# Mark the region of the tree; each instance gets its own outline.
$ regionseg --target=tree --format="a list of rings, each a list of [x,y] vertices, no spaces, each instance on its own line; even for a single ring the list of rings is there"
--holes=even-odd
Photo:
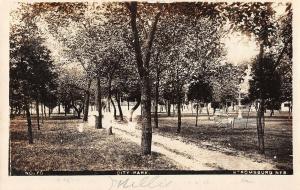
[[[184,29],[185,23],[184,17],[175,11],[172,10],[172,7],[167,7],[167,9],[161,17],[160,22],[157,29],[156,36],[154,43],[154,47],[153,51],[154,55],[150,65],[151,69],[151,77],[154,82],[154,109],[155,107],[154,114],[154,127],[158,129],[158,108],[160,92],[160,86],[169,88],[166,86],[161,86],[166,84],[165,80],[168,80],[169,74],[168,76],[167,70],[174,65],[171,60],[175,49],[180,46],[185,39],[186,34],[187,31]],[[168,114],[170,117],[170,94],[164,98],[167,99],[168,105]],[[168,93],[166,89],[162,89],[161,92]],[[164,77],[165,74],[168,77]]]
[[[87,89],[85,91],[85,97],[84,110],[84,114],[83,121],[86,121],[84,122],[88,121],[89,106],[90,104],[90,89],[92,81],[91,77],[90,79],[89,77],[88,82]]]
[[[250,82],[250,98],[257,101],[259,109],[258,110],[257,124],[258,136],[259,149],[261,153],[264,153],[264,115],[265,110],[267,104],[274,104],[274,102],[278,101],[281,95],[280,86],[281,88],[280,73],[274,71],[275,67],[275,62],[273,57],[269,56],[266,56],[260,60],[256,60],[256,61],[253,65],[253,76]]]
[[[36,100],[37,112],[38,116],[39,114],[38,106],[42,95],[51,93],[57,87],[53,84],[57,76],[53,65],[53,61],[50,55],[50,51],[43,45],[44,39],[40,37],[35,21],[36,15],[29,5],[25,4],[22,4],[20,9],[11,14],[13,18],[19,21],[12,24],[10,34],[10,105],[13,106],[16,104],[22,106],[26,113],[28,129],[28,135],[29,143],[33,143],[31,117],[29,109],[29,105],[32,100]],[[39,128],[39,116],[38,117],[38,130]]]
[[[130,12],[130,16],[131,20],[130,22],[132,29],[134,47],[136,60],[136,64],[141,81],[140,85],[141,87],[141,100],[143,117],[142,120],[142,140],[141,144],[142,148],[142,153],[146,155],[151,153],[152,132],[151,119],[151,89],[149,71],[149,64],[151,56],[151,51],[158,21],[161,13],[159,10],[155,16],[154,21],[150,29],[146,39],[144,47],[146,48],[142,51],[140,40],[139,32],[137,26],[137,11],[138,7],[136,2],[126,3]]]
[[[161,77],[161,85],[162,89],[161,92],[162,96],[165,101],[166,106],[167,116],[171,116],[171,105],[176,103],[176,91],[173,76],[171,75],[166,74]]]
[[[184,96],[184,85],[188,83],[190,75],[189,75],[192,69],[191,64],[186,60],[184,60],[184,53],[180,52],[178,50],[174,52],[179,56],[175,58],[174,59],[174,66],[170,73],[171,74],[174,76],[175,76],[174,83],[176,94],[177,114],[178,119],[177,130],[178,131],[175,132],[180,133],[181,129],[181,108]]]
[[[90,89],[92,81],[95,77],[96,68],[95,57],[95,53],[91,48],[91,40],[95,40],[99,37],[94,33],[95,26],[91,26],[94,20],[100,22],[89,14],[99,7],[92,6],[95,4],[81,3],[37,3],[33,6],[41,16],[40,23],[46,25],[43,29],[43,35],[53,38],[52,42],[59,44],[60,50],[52,49],[52,51],[57,52],[56,60],[58,67],[63,67],[67,64],[72,64],[75,62],[79,62],[85,72],[86,84],[77,86],[77,90],[84,91],[84,100],[75,96],[75,100],[70,101],[66,99],[62,102],[65,104],[65,110],[68,112],[70,106],[77,112],[79,118],[85,106],[83,121],[87,121],[89,108],[90,94]],[[46,10],[45,7],[49,7]]]
[[[245,74],[246,64],[241,64],[237,66],[229,63],[225,63],[219,65],[215,67],[213,72],[211,76],[209,78],[211,86],[212,86],[213,94],[212,98],[214,111],[218,107],[224,107],[226,112],[227,112],[227,103],[230,102],[235,102],[238,97],[238,93],[240,93],[240,85],[243,79],[243,75]]]
[[[172,33],[176,33],[172,44],[174,44],[171,48],[172,53],[171,53],[169,61],[172,69],[168,77],[172,79],[171,75],[174,76],[174,85],[176,93],[176,98],[178,117],[178,125],[177,132],[179,133],[181,129],[181,108],[184,95],[184,86],[189,85],[193,77],[196,78],[200,76],[204,77],[203,80],[207,80],[214,67],[219,64],[219,61],[223,55],[223,48],[220,41],[223,31],[217,23],[216,25],[214,18],[209,17],[205,12],[206,8],[203,3],[199,8],[201,11],[190,12],[185,9],[186,7],[180,9],[180,15],[176,15],[177,19],[175,30]]]
[[[107,53],[106,58],[107,67],[105,73],[107,73],[106,77],[108,82],[107,87],[107,94],[108,100],[114,101],[111,97],[115,97],[115,98],[119,112],[120,120],[123,120],[123,112],[121,108],[121,99],[127,98],[127,102],[131,98],[135,99],[138,94],[135,94],[139,89],[138,73],[137,72],[135,66],[132,61],[133,55],[129,51],[130,49],[125,48],[122,50],[116,49],[112,49]],[[132,114],[129,115],[129,120],[132,120]],[[114,113],[116,112],[114,107]]]
[[[63,67],[60,68],[58,84],[58,98],[60,102],[64,105],[65,109],[65,114],[67,114],[70,108],[74,109],[75,110],[77,114],[77,118],[80,118],[80,116],[84,108],[85,96],[86,91],[88,87],[87,86],[87,85],[91,85],[86,82],[87,79],[85,74],[83,70],[78,67],[78,63],[74,65],[70,64],[69,65],[65,65],[65,68]],[[85,107],[86,110],[89,107]]]
[[[41,98],[41,103],[48,107],[49,109],[49,116],[50,118],[50,113],[51,115],[53,109],[58,105],[58,94],[57,94],[58,92],[57,87],[58,89],[58,84],[55,84],[55,90],[50,90],[46,93],[43,96],[43,92]],[[42,114],[42,118],[43,116],[43,106],[41,112]]]
[[[206,103],[206,104],[212,101],[212,88],[208,82],[203,80],[204,77],[200,76],[196,78],[194,77],[192,81],[189,86],[188,91],[188,95],[187,93],[188,100],[196,101],[197,104],[195,105],[197,106],[196,113],[196,121],[195,126],[197,126],[198,120],[199,105],[202,103]]]
[[[286,7],[286,9],[285,14],[281,17],[280,18],[279,22],[280,28],[278,36],[279,36],[279,40],[277,41],[283,42],[278,47],[282,48],[281,49],[277,48],[279,50],[277,54],[278,56],[276,62],[277,67],[276,68],[280,74],[281,78],[281,102],[285,102],[286,101],[290,102],[289,113],[289,119],[292,108],[292,60],[293,54],[292,41],[293,37],[292,33],[292,8],[290,3],[288,3]]]

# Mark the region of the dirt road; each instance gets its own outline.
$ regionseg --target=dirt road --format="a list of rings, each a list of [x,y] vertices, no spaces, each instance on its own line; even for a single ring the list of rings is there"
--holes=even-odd
[[[188,170],[266,170],[277,169],[272,164],[268,163],[260,162],[260,163],[243,156],[235,156],[226,154],[219,151],[215,151],[202,148],[193,143],[186,143],[177,138],[165,137],[157,134],[153,134],[152,141],[152,151],[158,152],[167,156],[171,160],[180,168]],[[127,124],[121,124],[113,123],[113,131],[116,135],[133,142],[140,144],[141,142],[141,131],[135,128],[136,124],[135,122],[131,122]]]

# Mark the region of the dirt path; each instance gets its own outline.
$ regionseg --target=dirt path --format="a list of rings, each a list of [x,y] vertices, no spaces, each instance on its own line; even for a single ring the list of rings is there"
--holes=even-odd
[[[190,170],[266,170],[277,169],[272,164],[268,163],[260,163],[245,157],[241,156],[234,156],[225,154],[217,151],[209,150],[199,147],[193,143],[186,143],[174,138],[164,137],[160,135],[153,133],[152,142],[152,151],[158,152],[166,156],[177,164],[179,168]],[[140,145],[141,141],[141,130],[135,129],[136,123],[132,122],[127,124],[121,124],[113,123],[113,132],[117,135],[123,138],[136,143]]]

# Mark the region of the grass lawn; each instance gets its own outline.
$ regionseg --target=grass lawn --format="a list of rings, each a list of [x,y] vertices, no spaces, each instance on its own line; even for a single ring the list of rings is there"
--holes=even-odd
[[[195,128],[195,117],[182,117],[182,129],[180,134],[176,134],[177,122],[177,117],[163,117],[159,119],[159,129],[154,129],[154,133],[158,133],[164,136],[175,138],[179,138],[187,143],[192,142],[202,147],[209,149],[223,152],[227,154],[236,155],[243,155],[258,160],[263,160],[272,162],[280,169],[292,169],[293,162],[292,149],[292,124],[291,120],[285,120],[281,118],[266,118],[265,137],[265,155],[263,156],[258,153],[257,148],[257,134],[255,120],[254,118],[250,119],[247,129],[245,126],[245,120],[240,121],[236,121],[235,128],[218,126],[212,121],[208,121],[206,117],[198,121],[198,126]]]
[[[164,169],[168,170],[177,169],[176,165],[170,161],[164,156],[155,152],[148,156],[144,156],[140,155],[140,146],[133,143],[125,141],[113,135],[108,135],[106,129],[96,129],[85,126],[81,133],[78,127],[82,120],[48,120],[41,126],[41,130],[37,130],[36,123],[33,123],[34,144],[28,144],[27,135],[27,128],[25,120],[12,120],[10,126],[10,153],[11,171],[80,171],[85,170],[92,171],[115,170],[121,170],[156,169],[154,170]]]

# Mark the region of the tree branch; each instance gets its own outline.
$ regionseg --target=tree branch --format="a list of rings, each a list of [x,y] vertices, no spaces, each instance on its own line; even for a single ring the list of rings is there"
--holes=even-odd
[[[146,68],[150,67],[149,66],[150,59],[151,55],[151,51],[154,39],[158,21],[161,14],[161,9],[156,15],[154,19],[154,23],[152,25],[150,32],[150,34],[146,42],[146,46],[145,59],[145,63],[144,63]]]
[[[142,77],[144,76],[145,71],[143,63],[142,54],[139,38],[139,33],[136,25],[137,11],[137,2],[130,2],[126,4],[131,14],[131,26],[133,34],[134,45],[134,49],[136,54],[136,58],[139,75]]]
[[[285,45],[284,46],[281,52],[278,57],[276,62],[275,63],[274,68],[274,72],[278,66],[279,66],[280,62],[283,57],[283,56],[286,51],[288,42],[283,44]],[[291,38],[290,36],[289,41]]]

